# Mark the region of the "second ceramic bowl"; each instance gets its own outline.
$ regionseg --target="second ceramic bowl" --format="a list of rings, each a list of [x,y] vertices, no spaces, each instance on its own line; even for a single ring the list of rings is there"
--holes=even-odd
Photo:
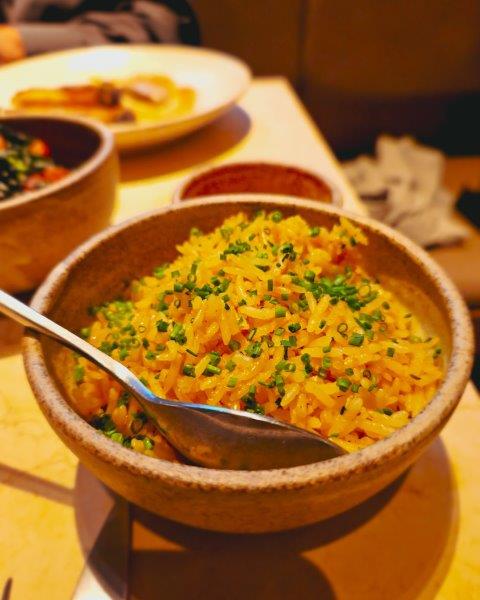
[[[107,226],[114,207],[118,174],[118,164],[113,135],[107,128],[94,122],[76,118],[51,116],[5,116],[0,118],[1,123],[13,129],[44,140],[50,148],[55,162],[72,170],[66,177],[39,190],[20,194],[0,202],[0,287],[12,293],[27,291],[39,285],[51,268],[84,240]]]

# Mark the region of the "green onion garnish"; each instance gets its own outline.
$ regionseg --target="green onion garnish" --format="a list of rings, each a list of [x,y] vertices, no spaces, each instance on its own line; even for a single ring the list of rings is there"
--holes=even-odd
[[[208,364],[210,365],[207,365],[203,373],[203,374],[212,375],[217,375],[221,373],[221,369],[218,367],[212,364]]]
[[[190,364],[185,364],[183,368],[183,374],[189,377],[195,377],[195,369],[194,365]]]
[[[347,391],[350,387],[351,383],[349,379],[347,378],[342,377],[337,379],[336,383],[340,390],[344,392]]]
[[[227,383],[227,387],[232,388],[233,388],[237,385],[238,379],[237,377],[230,377]]]
[[[364,334],[354,333],[349,339],[349,345],[358,347],[362,345],[364,340]]]

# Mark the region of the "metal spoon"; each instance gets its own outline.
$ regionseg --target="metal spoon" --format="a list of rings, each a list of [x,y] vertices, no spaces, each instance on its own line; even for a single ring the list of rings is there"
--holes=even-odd
[[[0,290],[0,311],[27,327],[44,334],[81,354],[111,375],[129,392],[135,396],[142,408],[162,434],[179,453],[195,464],[206,467],[224,469],[258,470],[296,466],[325,460],[344,454],[343,449],[324,437],[261,415],[214,406],[166,400],[156,396],[126,367],[87,342],[6,293]]]

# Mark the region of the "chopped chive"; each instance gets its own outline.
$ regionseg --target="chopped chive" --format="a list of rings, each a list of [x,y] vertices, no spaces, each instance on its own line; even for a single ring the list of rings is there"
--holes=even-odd
[[[267,287],[268,291],[273,291],[273,280],[271,279],[270,278],[267,282]]]
[[[349,345],[358,347],[362,345],[364,340],[364,334],[354,333],[349,339]]]
[[[357,393],[358,392],[360,388],[360,384],[356,383],[353,383],[351,386],[351,390],[353,393]]]
[[[279,327],[275,329],[274,334],[274,335],[279,336],[280,336],[284,333],[285,329],[283,327]]]
[[[285,347],[296,347],[297,341],[297,340],[296,336],[292,335],[287,339],[281,340],[281,345]]]
[[[170,335],[170,339],[173,340],[182,345],[186,342],[186,338],[184,329],[183,325],[176,323],[174,326]]]
[[[387,302],[383,302],[382,305],[383,308],[387,310],[390,309],[390,304]]]
[[[240,347],[240,342],[237,342],[239,341],[233,339],[229,342],[228,347],[233,351],[237,351]]]
[[[347,391],[350,387],[351,383],[349,379],[347,378],[342,377],[337,379],[336,383],[340,390],[344,392]]]
[[[152,450],[154,446],[154,442],[151,438],[147,437],[146,436],[143,440],[143,443],[146,450]]]
[[[393,357],[395,353],[395,349],[392,347],[388,347],[387,350],[387,354],[389,357]]]
[[[117,402],[117,407],[126,406],[127,406],[129,402],[130,394],[127,392],[122,392]]]
[[[306,270],[304,274],[304,279],[305,279],[310,282],[313,282],[315,278],[315,272],[311,270]]]
[[[148,360],[152,360],[156,358],[156,354],[152,351],[150,350],[145,353],[145,358]]]
[[[270,267],[268,265],[264,265],[256,264],[255,267],[259,269],[264,272],[265,272],[269,271]]]
[[[186,352],[190,354],[195,357],[199,356],[198,355],[198,353],[196,353],[192,350],[190,349],[186,349]]]
[[[229,372],[232,372],[236,367],[236,363],[231,359],[229,359],[226,364],[225,367]]]
[[[230,377],[227,383],[227,387],[232,388],[233,388],[237,385],[238,379],[237,377]]]
[[[346,368],[345,371],[346,374],[350,376],[351,376],[355,373],[354,372],[352,368]]]
[[[262,350],[260,342],[255,342],[250,344],[249,345],[245,350],[245,354],[253,358],[257,358],[262,354]]]
[[[320,231],[320,227],[316,226],[312,227],[310,229],[309,235],[310,233],[310,237],[316,237],[319,235]]]
[[[330,368],[332,362],[330,357],[326,356],[324,356],[322,360],[322,367],[327,369]]]
[[[285,301],[288,301],[289,299],[289,294],[287,293],[282,293],[281,295],[281,299]]]
[[[290,332],[294,333],[300,330],[301,328],[301,326],[299,322],[295,322],[288,325],[288,328]]]
[[[341,335],[345,335],[346,331],[348,330],[348,326],[346,322],[341,322],[337,327],[337,332],[341,334]]]
[[[183,374],[189,377],[195,377],[195,369],[194,365],[190,364],[185,364],[183,368]]]
[[[84,367],[79,365],[75,365],[74,370],[74,382],[78,384],[83,382],[85,371]]]
[[[247,336],[247,340],[250,341],[253,339],[257,331],[257,328],[252,328],[249,332]]]
[[[273,222],[278,223],[283,219],[283,215],[280,211],[276,211],[272,213],[270,218]]]
[[[118,432],[114,432],[109,436],[111,440],[116,442],[119,443],[123,443],[124,437],[122,433]]]
[[[176,282],[174,284],[174,291],[177,292],[182,292],[184,288],[184,285],[182,283]]]
[[[218,367],[212,364],[208,364],[210,365],[207,365],[203,373],[205,376],[205,374],[210,375],[217,375],[221,373],[221,369]]]
[[[441,355],[442,351],[443,350],[439,347],[436,347],[434,350],[433,354],[433,358],[436,358]]]
[[[279,306],[275,308],[275,317],[278,318],[285,317],[286,315],[286,311],[285,307],[281,306]]]
[[[320,322],[319,327],[319,329],[323,329],[324,328],[326,324],[326,320],[324,319],[323,318]]]
[[[212,351],[209,356],[210,356],[209,364],[211,365],[218,366],[218,363],[219,365],[221,359],[221,355],[217,352],[216,351]]]
[[[162,332],[166,332],[168,329],[168,322],[167,322],[163,320],[159,320],[156,324],[157,331]]]
[[[91,329],[90,327],[85,327],[80,330],[80,335],[83,339],[87,339],[90,337]]]
[[[332,348],[332,346],[330,345],[323,347],[323,353],[327,353],[331,352]]]
[[[124,348],[121,348],[119,351],[119,359],[122,361],[126,359],[124,358],[127,358],[129,354],[128,349]]]
[[[391,416],[393,414],[393,410],[387,407],[380,409],[379,413],[380,412],[381,412],[386,415]]]

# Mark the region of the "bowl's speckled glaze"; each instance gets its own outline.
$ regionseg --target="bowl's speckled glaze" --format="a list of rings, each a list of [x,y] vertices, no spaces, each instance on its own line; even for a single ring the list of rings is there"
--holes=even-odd
[[[369,219],[357,217],[321,203],[290,198],[245,195],[220,197],[184,203],[139,216],[92,238],[56,267],[34,297],[33,306],[74,331],[85,324],[87,307],[118,295],[124,289],[125,281],[150,271],[155,265],[175,257],[175,244],[184,241],[193,225],[207,231],[221,223],[224,218],[241,210],[250,211],[260,207],[269,210],[281,209],[286,216],[297,212],[313,224],[331,226],[343,213],[367,232],[370,242],[364,253],[369,270],[380,277],[383,284],[397,292],[410,308],[421,316],[427,329],[433,330],[441,337],[446,357],[446,376],[433,400],[411,423],[391,436],[359,452],[324,462],[294,468],[254,472],[212,470],[164,461],[137,454],[115,443],[96,431],[75,413],[69,405],[64,386],[67,377],[62,365],[62,351],[56,343],[31,335],[24,339],[24,356],[28,377],[42,410],[52,426],[65,443],[94,474],[127,499],[165,517],[195,526],[214,530],[236,532],[264,532],[292,528],[311,523],[344,511],[371,496],[396,478],[413,462],[440,431],[458,403],[470,373],[473,346],[471,325],[466,307],[455,287],[425,252],[396,232]]]
[[[108,225],[114,207],[118,177],[118,167],[113,135],[107,128],[99,124],[81,119],[57,116],[12,116],[0,116],[0,123],[19,131],[41,138],[48,144],[57,163],[72,170],[65,178],[42,189],[21,194],[0,202],[0,287],[12,293],[30,290],[39,285],[51,268],[82,242]]]

